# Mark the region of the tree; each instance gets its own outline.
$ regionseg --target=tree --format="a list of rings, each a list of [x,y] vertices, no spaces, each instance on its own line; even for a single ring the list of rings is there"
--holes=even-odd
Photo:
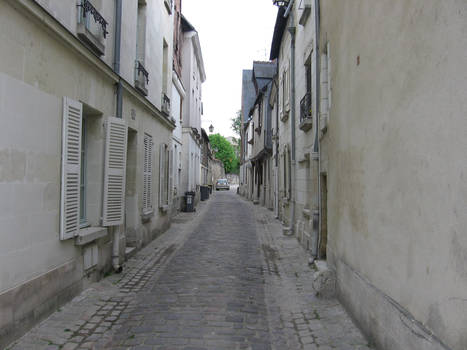
[[[227,173],[238,173],[239,164],[238,159],[235,153],[235,149],[226,138],[219,134],[213,134],[209,136],[211,146],[215,153],[215,157],[223,162],[225,171]]]
[[[241,135],[242,115],[241,110],[237,111],[237,112],[235,117],[231,118],[231,128],[235,133],[235,134],[239,136]]]
[[[242,118],[242,114],[241,110],[238,110],[235,117],[231,118],[231,128],[237,136],[241,136]],[[236,144],[235,149],[237,156],[238,158],[240,153],[240,148],[241,138],[239,137],[234,137],[233,139],[235,143]]]

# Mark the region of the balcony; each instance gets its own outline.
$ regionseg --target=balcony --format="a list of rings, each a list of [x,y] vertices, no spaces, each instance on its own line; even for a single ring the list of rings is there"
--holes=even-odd
[[[135,88],[145,96],[149,95],[148,94],[147,86],[149,82],[149,74],[141,62],[141,61],[137,60],[135,66]]]
[[[100,56],[104,55],[105,51],[105,40],[108,34],[107,27],[108,23],[92,4],[89,0],[81,0],[80,4],[77,5],[78,11],[77,36],[93,51]]]
[[[169,114],[170,116],[171,105],[170,98],[164,93],[162,93],[162,99],[161,108],[162,112],[168,116]]]
[[[173,0],[164,0],[164,4],[169,14],[172,14],[173,4]]]
[[[305,95],[300,102],[300,121],[299,128],[304,131],[309,131],[312,127],[312,104],[311,93],[306,93]]]

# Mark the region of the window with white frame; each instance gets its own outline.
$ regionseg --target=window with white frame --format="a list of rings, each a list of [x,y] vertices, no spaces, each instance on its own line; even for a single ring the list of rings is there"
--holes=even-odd
[[[160,164],[159,185],[160,183],[159,196],[159,207],[161,210],[166,211],[171,201],[172,196],[171,192],[172,184],[172,174],[173,152],[170,147],[166,144],[160,144],[160,155],[159,160]]]

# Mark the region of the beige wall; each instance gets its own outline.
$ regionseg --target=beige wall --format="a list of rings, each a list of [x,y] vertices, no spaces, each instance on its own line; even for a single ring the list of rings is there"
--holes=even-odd
[[[321,46],[330,41],[331,51],[333,96],[328,135],[324,138],[322,151],[329,156],[329,247],[333,264],[341,271],[349,271],[360,276],[362,296],[376,288],[387,301],[389,297],[409,313],[450,348],[459,350],[467,348],[466,326],[467,317],[467,238],[465,229],[467,225],[467,118],[467,73],[466,69],[467,35],[467,7],[465,1],[382,1],[377,3],[362,0],[350,3],[333,0],[321,2],[322,27]],[[389,349],[408,349],[398,337],[382,330],[389,319],[380,308],[362,303],[352,290],[345,286],[346,275],[340,274],[342,294],[354,313],[381,345]],[[426,348],[413,345],[413,349]]]
[[[101,61],[92,54],[72,35],[73,16],[60,1],[46,1],[55,17],[49,17],[35,2],[15,1],[1,1],[0,6],[0,150],[0,237],[2,241],[0,252],[0,347],[12,336],[19,333],[78,292],[86,282],[83,269],[83,248],[75,245],[74,239],[60,241],[59,236],[63,96],[82,102],[88,123],[87,204],[87,219],[92,226],[99,226],[102,214],[104,123],[108,116],[115,116],[115,83],[118,78],[109,68],[113,58],[107,49],[113,46],[113,39],[107,38],[106,52]],[[150,99],[146,99],[132,88],[134,58],[122,59],[122,74],[131,74],[129,84],[124,84],[123,103],[123,117],[129,126],[131,138],[128,180],[126,231],[133,233],[141,246],[169,226],[169,214],[159,211],[159,147],[160,143],[171,144],[173,126],[153,105],[160,106],[160,84],[149,85]],[[154,215],[148,220],[142,221],[143,136],[145,132],[153,135],[154,145],[153,170],[153,199]],[[99,262],[94,279],[110,268],[111,238],[109,234],[97,241],[99,248]],[[162,4],[159,10],[151,6],[152,16],[168,17],[166,9]],[[44,286],[39,294],[23,293],[34,285]],[[58,25],[54,18],[59,19],[71,32]],[[154,68],[162,71],[162,63],[155,61]],[[171,33],[171,28],[164,28],[160,33]],[[150,30],[154,36],[159,32],[156,27]],[[114,13],[112,5],[108,10],[109,16]],[[128,22],[133,17],[123,15]],[[155,23],[163,24],[168,18]],[[114,28],[109,27],[110,37]],[[76,8],[74,0],[70,6]]]

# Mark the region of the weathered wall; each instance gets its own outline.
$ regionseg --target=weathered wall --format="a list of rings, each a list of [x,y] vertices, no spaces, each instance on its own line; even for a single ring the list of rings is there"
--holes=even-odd
[[[442,349],[442,345],[430,336],[430,331],[448,348],[458,350],[467,348],[465,326],[467,322],[467,237],[464,232],[467,225],[467,131],[467,100],[464,95],[467,88],[466,56],[467,48],[467,2],[457,0],[444,1],[424,0],[375,2],[366,0],[347,2],[332,0],[321,2],[322,48],[326,40],[330,41],[332,69],[332,102],[328,134],[323,141],[323,151],[328,154],[329,200],[328,206],[329,243],[328,250],[333,265],[337,267],[340,296],[355,317],[380,347],[386,349]]]
[[[1,1],[0,6],[0,118],[0,235],[2,242],[0,253],[0,347],[81,290],[87,282],[84,272],[83,257],[84,248],[76,246],[73,239],[60,241],[59,234],[62,133],[62,97],[66,96],[83,103],[88,135],[88,153],[87,173],[88,181],[86,206],[88,223],[99,227],[102,208],[103,143],[105,133],[104,121],[115,114],[115,82],[108,67],[112,59],[106,55],[103,59],[107,67],[92,54],[88,56],[73,46],[83,48],[80,42],[46,14],[34,2],[12,1]],[[132,148],[134,152],[129,168],[132,174],[127,183],[132,185],[132,190],[127,192],[127,211],[132,217],[127,227],[135,230],[143,245],[169,225],[168,215],[160,212],[157,207],[159,183],[159,143],[171,144],[171,125],[155,116],[154,109],[133,91],[130,86],[123,95],[123,116],[129,125],[133,140]],[[154,216],[144,224],[141,219],[142,193],[143,132],[151,133],[155,141],[153,189]],[[99,251],[99,260],[94,279],[110,268],[112,242],[109,234],[96,241]],[[72,14],[61,14],[62,5],[49,0],[49,6],[58,10],[51,14],[63,23],[77,18]],[[106,48],[114,46],[108,36]],[[39,13],[41,20],[35,19],[33,13]],[[130,59],[128,64],[134,67],[134,60]],[[76,8],[75,3],[70,1],[70,7]],[[122,244],[126,240],[122,234]]]

